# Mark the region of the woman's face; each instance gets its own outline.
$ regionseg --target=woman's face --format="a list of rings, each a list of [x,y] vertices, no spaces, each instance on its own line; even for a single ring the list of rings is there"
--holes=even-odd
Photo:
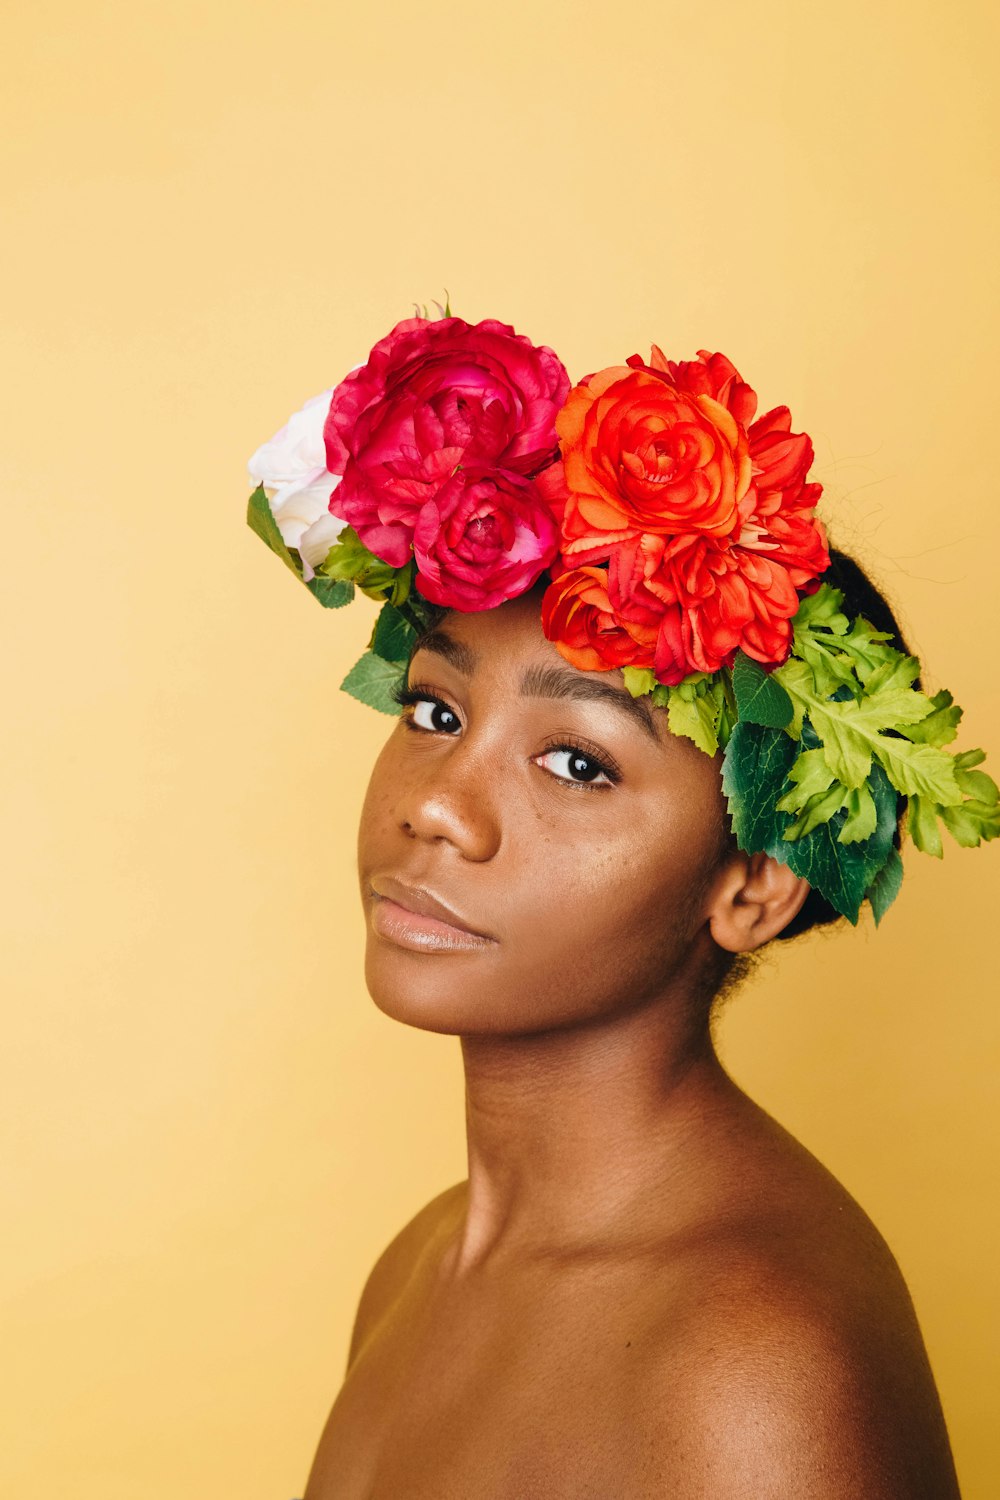
[[[368,927],[366,975],[371,993],[381,1010],[411,1025],[462,1035],[538,1032],[603,1018],[650,1002],[700,966],[712,948],[704,914],[725,844],[719,763],[667,730],[665,712],[629,698],[620,672],[584,672],[571,667],[541,633],[538,588],[482,615],[450,613],[413,656],[408,676],[409,700],[373,771],[359,827],[359,874]]]

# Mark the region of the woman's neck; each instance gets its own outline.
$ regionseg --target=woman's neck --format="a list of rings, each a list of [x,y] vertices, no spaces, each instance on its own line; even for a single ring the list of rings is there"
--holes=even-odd
[[[697,1191],[710,1124],[740,1094],[719,1065],[706,1025],[693,1036],[689,1025],[679,1026],[675,1007],[659,1004],[598,1024],[535,1036],[463,1038],[469,1173],[468,1199],[451,1269],[456,1275],[509,1253],[611,1249],[642,1242],[674,1215],[679,1228]]]

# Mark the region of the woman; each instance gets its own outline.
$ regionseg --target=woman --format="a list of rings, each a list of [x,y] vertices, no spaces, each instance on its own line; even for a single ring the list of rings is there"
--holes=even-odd
[[[387,602],[367,661],[344,684],[381,706],[374,670],[408,662],[394,695],[403,713],[376,765],[363,812],[358,849],[370,992],[381,1010],[405,1023],[460,1036],[466,1075],[469,1177],[428,1204],[381,1255],[360,1298],[345,1382],[320,1442],[305,1500],[525,1500],[529,1497],[947,1497],[959,1494],[941,1410],[910,1299],[891,1254],[866,1215],[825,1169],[731,1082],[713,1050],[712,1006],[762,945],[871,902],[878,918],[898,886],[900,780],[928,777],[945,823],[972,818],[980,838],[996,832],[995,799],[982,779],[946,795],[951,698],[923,699],[888,608],[848,558],[828,553],[806,476],[812,447],[775,411],[753,424],[753,394],[722,356],[614,368],[569,389],[549,358],[504,327],[445,318],[401,324],[337,390],[321,399],[327,472],[300,465],[298,496],[314,483],[323,505],[294,519],[272,481],[270,531],[258,495],[255,525],[329,604],[349,578]],[[875,751],[854,785],[837,780],[862,720]],[[760,829],[779,818],[781,843]]]

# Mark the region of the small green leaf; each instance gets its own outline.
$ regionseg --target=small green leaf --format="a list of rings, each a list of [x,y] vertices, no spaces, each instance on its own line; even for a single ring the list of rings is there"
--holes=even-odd
[[[903,863],[898,850],[892,846],[885,863],[866,892],[866,897],[871,904],[876,928],[899,892],[903,877]]]
[[[937,818],[937,807],[932,798],[914,794],[908,801],[907,828],[917,849],[938,858],[943,856],[943,848]]]
[[[951,693],[943,689],[930,700],[934,710],[919,722],[900,726],[900,733],[913,742],[931,745],[940,748],[954,740],[963,711],[960,706],[954,705]]]
[[[657,685],[654,671],[649,668],[639,668],[631,666],[625,666],[622,670],[625,687],[632,697],[639,697],[651,693]]]
[[[839,842],[846,844],[860,842],[869,838],[876,830],[877,816],[874,798],[867,786],[851,789],[847,792],[844,806],[847,815],[838,835]]]
[[[373,652],[387,661],[405,666],[408,661],[412,647],[417,638],[417,631],[390,601],[383,605],[376,621],[371,646]]]
[[[270,508],[264,487],[260,484],[249,497],[247,513],[247,523],[255,533],[286,565],[297,577],[302,578],[301,570],[285,543]]]
[[[781,731],[745,723],[741,720],[734,725],[725,753],[722,782],[739,847],[747,853],[769,851],[782,842],[787,820],[776,808],[789,769],[796,757],[798,746]]]
[[[719,750],[718,725],[721,709],[721,703],[712,692],[689,698],[683,697],[679,688],[671,690],[668,711],[668,726],[671,733],[691,739],[699,749],[712,757]]]
[[[732,672],[732,683],[740,719],[766,727],[785,728],[792,719],[794,710],[791,698],[775,678],[742,652],[738,650]]]
[[[389,662],[368,650],[351,669],[341,684],[342,689],[363,703],[384,713],[399,716],[401,709],[392,694],[398,688],[404,675],[404,668],[397,664]]]
[[[354,586],[350,583],[318,575],[307,582],[306,586],[318,601],[326,608],[338,608],[350,602],[354,596]]]

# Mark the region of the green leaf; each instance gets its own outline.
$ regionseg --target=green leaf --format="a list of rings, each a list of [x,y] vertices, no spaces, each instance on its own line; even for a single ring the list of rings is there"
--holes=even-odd
[[[301,579],[301,568],[284,542],[269,505],[264,487],[260,484],[249,497],[247,513],[247,523],[257,536],[285,563],[287,567]]]
[[[741,720],[734,727],[725,753],[722,783],[739,848],[748,853],[770,850],[782,841],[787,820],[776,807],[789,770],[797,754],[797,745],[781,731],[746,723]]]
[[[877,823],[876,805],[873,797],[867,786],[851,789],[847,793],[844,805],[846,817],[838,836],[839,842],[846,844],[864,841],[875,832]]]
[[[699,749],[713,757],[719,751],[718,726],[722,703],[713,691],[690,698],[682,696],[679,688],[671,690],[668,709],[668,727],[671,733],[691,739]]]
[[[632,697],[639,697],[653,692],[656,685],[655,672],[649,668],[639,668],[625,665],[622,669],[625,687]]]
[[[876,928],[899,892],[903,877],[903,863],[898,850],[892,846],[885,863],[866,892],[866,897],[871,904]]]
[[[326,608],[338,608],[350,602],[354,596],[354,586],[350,583],[318,575],[307,582],[306,586],[318,601]]]
[[[943,851],[941,838],[937,820],[937,806],[932,798],[914,794],[908,801],[907,828],[917,849],[938,858],[942,857]]]
[[[412,647],[417,638],[417,630],[391,602],[386,602],[377,616],[370,649],[378,656],[390,662],[405,666],[408,661]]]
[[[739,719],[766,727],[784,728],[792,721],[794,711],[791,698],[775,678],[742,652],[738,650],[732,672],[732,683],[737,705]]]
[[[963,711],[960,706],[954,705],[951,693],[943,689],[931,699],[933,711],[917,723],[900,726],[900,733],[912,741],[940,748],[954,740]]]
[[[351,669],[341,684],[342,689],[363,703],[384,713],[399,716],[401,709],[392,694],[398,688],[404,675],[404,668],[395,663],[388,662],[368,650]]]

